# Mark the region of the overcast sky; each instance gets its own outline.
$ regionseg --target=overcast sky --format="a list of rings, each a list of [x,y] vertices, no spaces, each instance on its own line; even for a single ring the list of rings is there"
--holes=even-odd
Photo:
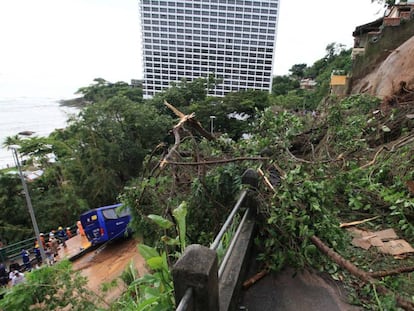
[[[63,98],[72,98],[79,87],[91,85],[94,78],[100,77],[111,82],[124,81],[129,83],[132,78],[142,78],[141,51],[139,21],[138,0],[0,0],[0,97],[41,96]],[[288,74],[288,70],[295,64],[304,63],[311,65],[326,54],[325,48],[329,44],[335,42],[351,47],[353,42],[352,33],[356,26],[373,21],[384,13],[381,6],[373,4],[368,0],[281,0],[278,25],[274,71],[276,75]]]

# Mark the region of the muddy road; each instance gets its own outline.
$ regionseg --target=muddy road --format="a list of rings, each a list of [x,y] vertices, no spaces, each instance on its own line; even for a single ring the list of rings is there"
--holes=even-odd
[[[105,301],[110,302],[117,298],[125,289],[124,283],[122,281],[119,277],[131,262],[138,272],[139,276],[141,276],[147,272],[145,265],[145,261],[139,253],[137,247],[140,241],[136,239],[131,238],[127,239],[121,239],[114,241],[88,253],[73,262],[73,269],[76,271],[80,271],[83,276],[87,277],[88,281],[87,287],[99,295],[102,283],[108,283],[116,279],[118,285],[105,294]]]

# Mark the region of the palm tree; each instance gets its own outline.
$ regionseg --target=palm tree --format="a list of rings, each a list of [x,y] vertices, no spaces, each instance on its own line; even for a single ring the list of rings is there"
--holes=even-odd
[[[10,136],[6,137],[6,138],[3,143],[3,147],[10,149],[9,147],[13,145],[18,145],[20,143],[21,139],[18,135],[14,135],[16,136]]]

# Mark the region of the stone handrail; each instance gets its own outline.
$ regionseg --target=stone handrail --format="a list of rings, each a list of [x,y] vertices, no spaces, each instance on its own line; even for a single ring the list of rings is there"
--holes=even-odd
[[[240,195],[238,200],[210,248],[201,245],[195,244],[188,246],[174,266],[172,271],[174,284],[175,298],[178,305],[176,311],[226,311],[235,309],[236,304],[241,284],[240,278],[244,273],[253,237],[254,227],[254,214],[252,205],[248,195],[248,190],[243,190]],[[220,265],[218,263],[218,258],[216,250],[220,242],[222,237],[232,223],[236,214],[244,207],[244,215],[231,241],[224,257]],[[243,184],[249,185],[251,189],[256,189],[258,182],[258,175],[256,171],[248,169],[243,175],[242,180]]]

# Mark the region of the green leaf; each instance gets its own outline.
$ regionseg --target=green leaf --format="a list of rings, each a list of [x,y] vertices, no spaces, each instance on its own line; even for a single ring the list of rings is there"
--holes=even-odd
[[[136,310],[140,311],[149,310],[151,310],[147,307],[152,307],[153,304],[157,302],[158,298],[159,297],[153,297],[146,299],[142,300],[140,304],[138,305]]]
[[[385,125],[384,124],[381,128],[383,132],[390,132],[391,131],[390,128]]]
[[[159,256],[159,254],[156,249],[151,247],[144,244],[139,244],[138,247],[139,252],[144,258],[147,261],[152,258],[155,257]]]
[[[182,253],[183,252],[186,246],[186,239],[185,241],[186,235],[186,224],[187,206],[187,202],[183,202],[173,211],[173,215],[177,222],[179,231],[179,236],[181,248]]]
[[[162,241],[166,244],[172,246],[176,246],[180,244],[179,237],[174,238],[174,239],[167,236],[163,236],[162,238],[161,236],[161,241]]]
[[[173,225],[173,223],[167,219],[163,218],[164,217],[157,215],[151,214],[147,216],[153,221],[160,227],[164,229],[168,229],[172,227]]]
[[[311,205],[312,210],[318,211],[322,211],[321,210],[320,206],[318,202],[313,202]]]
[[[162,269],[163,265],[163,258],[160,256],[156,256],[158,257],[153,257],[147,260],[146,261],[149,267],[153,270],[157,270]]]

